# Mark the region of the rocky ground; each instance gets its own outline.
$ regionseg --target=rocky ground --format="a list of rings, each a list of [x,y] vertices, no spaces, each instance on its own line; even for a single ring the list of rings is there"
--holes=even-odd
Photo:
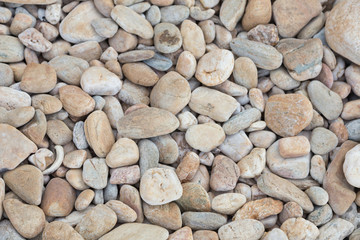
[[[39,239],[48,240],[322,240],[360,239],[360,190],[360,8],[360,0],[80,0],[0,0],[0,240]]]

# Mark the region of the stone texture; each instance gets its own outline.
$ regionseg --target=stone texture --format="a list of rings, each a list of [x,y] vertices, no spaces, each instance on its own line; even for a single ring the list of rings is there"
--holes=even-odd
[[[111,175],[110,182],[112,184],[136,184],[140,179],[140,169],[138,165],[132,165],[134,166],[116,168],[111,171]]]
[[[56,73],[55,69],[49,65],[45,64],[29,63],[25,69],[24,73],[23,73],[20,85],[21,90],[31,93],[45,93],[51,91],[55,86],[57,82]]]
[[[209,212],[211,209],[211,205],[209,196],[205,189],[199,184],[193,182],[190,182],[182,184],[183,192],[181,198],[176,201],[182,211],[188,211]]]
[[[120,240],[136,240],[140,239],[147,240],[155,239],[160,240],[167,240],[169,235],[168,231],[164,228],[154,225],[150,224],[136,223],[126,223],[128,224],[123,224],[110,232],[106,234],[98,240],[111,240],[115,239]]]
[[[149,222],[156,225],[163,227],[167,229],[174,230],[181,228],[182,224],[181,213],[180,209],[176,203],[173,202],[171,203],[155,206],[149,205],[145,203],[143,204],[144,214]]]
[[[60,88],[59,91],[60,100],[63,104],[63,108],[71,115],[75,117],[81,117],[86,115],[94,110],[95,106],[95,100],[88,94],[78,87],[76,86],[68,85]]]
[[[216,230],[227,223],[227,217],[223,215],[217,213],[209,212],[183,212],[182,217],[183,225],[187,226],[194,230]]]
[[[312,223],[300,217],[298,218],[291,218],[285,221],[281,226],[281,230],[283,230],[287,235],[289,239],[303,239],[316,240],[319,235],[319,229]]]
[[[248,202],[239,209],[235,214],[233,218],[233,220],[248,219],[252,219],[261,220],[270,216],[279,214],[281,212],[283,208],[283,204],[282,202],[278,200],[274,200],[273,198],[264,198],[257,200]]]
[[[233,190],[235,187],[239,177],[240,173],[240,171],[238,167],[233,160],[229,158],[222,155],[217,155],[219,156],[216,156],[213,162],[210,178],[210,187],[215,191],[226,191]]]
[[[246,201],[246,197],[242,194],[238,193],[225,193],[217,196],[212,199],[211,204],[212,209],[217,212],[223,214],[231,215],[235,213],[240,207],[244,205]]]
[[[240,220],[234,221],[223,226],[219,229],[218,233],[221,240],[229,240],[233,239],[242,240],[255,240],[260,239],[263,234],[265,230],[264,225],[259,221],[252,219],[243,219],[245,220]]]
[[[111,148],[110,152],[107,154],[106,159],[106,163],[110,168],[114,168],[126,166],[134,164],[139,160],[139,151],[138,147],[134,141],[130,139],[126,138],[119,138]]]
[[[218,124],[212,123],[203,123],[205,124],[200,124],[191,126],[186,132],[185,137],[187,143],[192,147],[196,149],[204,152],[208,152],[222,144],[225,139],[225,135],[224,131]]]
[[[360,185],[358,177],[359,175],[359,171],[358,162],[359,157],[360,145],[358,144],[347,152],[345,156],[345,160],[343,164],[343,171],[346,179],[349,184],[355,187],[359,187]]]
[[[88,159],[84,162],[83,166],[83,170],[82,174],[83,180],[86,184],[87,185],[95,189],[101,189],[105,188],[107,184],[108,172],[108,167],[105,162],[105,159],[101,158],[91,158],[93,159]]]
[[[234,30],[236,26],[237,23],[243,15],[245,10],[246,1],[244,0],[225,0],[222,4],[220,9],[220,13],[219,14],[220,20],[226,28],[230,31]]]
[[[320,234],[317,239],[319,240],[332,239],[343,239],[350,235],[353,231],[354,229],[354,225],[353,225],[349,222],[343,219],[339,218],[332,220],[320,228]]]
[[[45,240],[82,240],[83,238],[80,234],[73,229],[69,224],[63,222],[57,221],[53,221],[45,226],[44,230],[42,234],[42,239]]]

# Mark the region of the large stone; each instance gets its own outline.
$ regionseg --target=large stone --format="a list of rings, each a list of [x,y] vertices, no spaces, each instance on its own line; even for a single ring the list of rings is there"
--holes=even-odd
[[[93,2],[94,1],[87,1],[83,2],[77,6],[64,18],[60,24],[59,29],[60,34],[63,39],[69,42],[74,43],[78,43],[86,41],[95,41],[100,42],[104,40],[105,38],[99,35],[96,32],[90,23],[95,19],[102,18],[102,14],[97,10]]]
[[[235,162],[231,159],[222,155],[217,155],[219,156],[216,156],[213,162],[210,178],[210,186],[212,190],[217,191],[226,191],[233,190],[235,187],[237,183],[238,179],[240,175],[240,171],[238,167]]]
[[[219,14],[220,20],[223,24],[229,31],[233,31],[235,29],[236,25],[240,19],[243,15],[245,10],[246,0],[225,0],[221,5],[220,12]]]
[[[63,108],[71,115],[75,117],[81,117],[86,115],[93,111],[95,107],[95,101],[90,95],[85,92],[80,88],[76,86],[71,85],[67,85],[60,88],[59,91],[60,100],[63,104]]]
[[[317,240],[338,239],[343,239],[350,235],[354,230],[354,226],[352,223],[341,218],[337,218],[332,220],[320,228],[320,234],[317,239]]]
[[[6,239],[17,240],[25,240],[16,230],[12,225],[10,221],[8,220],[4,220],[0,222],[0,231],[2,234],[2,238],[8,240]]]
[[[0,130],[1,134],[0,143],[0,172],[8,170],[11,170],[15,168],[32,153],[35,153],[37,150],[37,146],[18,130],[15,128],[7,124],[0,124]]]
[[[0,35],[0,62],[2,62],[9,63],[22,61],[24,58],[24,47],[18,38],[12,36],[4,35]]]
[[[306,127],[310,124],[313,116],[312,105],[310,101],[304,96],[300,94],[282,94],[278,95],[274,95],[269,98],[266,105],[265,112],[265,119],[267,126],[277,134],[283,137],[295,136],[299,133]]]
[[[118,131],[121,136],[130,138],[135,139],[147,138],[159,136],[167,134],[172,132],[179,127],[179,122],[177,118],[171,113],[165,110],[160,109],[151,107],[149,108],[142,108],[128,114],[123,117],[118,121],[117,126]]]
[[[337,53],[347,58],[351,61],[360,66],[360,50],[358,47],[360,43],[360,39],[359,35],[360,29],[360,18],[358,14],[360,7],[360,2],[356,0],[346,0],[339,2],[335,5],[330,13],[327,18],[325,28],[325,33],[326,41],[332,49]]]
[[[165,228],[158,226],[150,224],[136,223],[126,223],[128,224],[123,224],[102,237],[98,240],[141,240],[152,240],[154,239],[159,240],[167,240],[169,235],[169,233]]]
[[[183,192],[181,198],[176,201],[180,208],[184,211],[192,211],[207,212],[211,210],[211,208],[210,199],[208,194],[206,191],[200,184],[192,182],[190,182],[182,184]]]
[[[122,83],[117,75],[102,67],[93,66],[84,71],[81,77],[81,86],[84,91],[91,95],[114,95],[118,93],[121,89]]]

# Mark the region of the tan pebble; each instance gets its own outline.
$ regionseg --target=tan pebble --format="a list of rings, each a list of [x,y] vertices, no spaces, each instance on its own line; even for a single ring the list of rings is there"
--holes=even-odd
[[[188,152],[177,167],[176,172],[181,182],[185,182],[189,181],[193,178],[197,171],[199,167],[200,163],[199,157],[196,153],[192,152]]]
[[[43,34],[34,28],[29,28],[19,34],[18,38],[25,46],[37,52],[48,52],[52,47],[52,43],[48,41],[48,40],[44,38]]]
[[[93,20],[92,19],[91,23],[96,33],[102,37],[106,38],[110,38],[114,36],[116,33],[118,29],[118,25],[110,18],[97,18]]]
[[[57,98],[48,94],[38,94],[33,96],[32,97],[32,105],[35,109],[39,109],[45,114],[52,114],[58,112],[62,109],[62,105],[61,101]]]
[[[42,234],[42,239],[45,240],[60,240],[67,239],[78,240],[82,240],[83,238],[80,234],[73,229],[70,225],[64,222],[58,221],[53,221],[53,222],[46,224],[46,225]]]
[[[30,28],[34,27],[36,22],[35,22],[33,17],[31,15],[23,13],[16,13],[11,23],[10,27],[10,31],[12,34],[13,35],[17,36],[22,32],[28,28]]]
[[[143,86],[152,86],[156,84],[159,79],[159,77],[150,67],[143,63],[127,63],[122,66],[122,70],[125,77],[132,82]]]
[[[234,70],[233,74],[235,82],[240,85],[241,85],[249,89],[257,87],[258,82],[258,78],[257,69],[254,63],[250,58],[244,57],[239,57],[241,58],[237,58],[234,64]]]
[[[58,37],[59,33],[58,29],[56,27],[49,23],[45,22],[41,22],[40,24],[36,26],[37,30],[43,34],[44,38],[51,42],[55,40]]]
[[[174,24],[170,23],[160,23],[155,26],[154,31],[155,32],[154,39],[154,45],[157,50],[162,53],[172,53],[177,51],[182,45],[182,37],[180,31]]]
[[[107,206],[113,210],[117,216],[118,222],[122,223],[133,222],[137,219],[137,215],[135,211],[123,202],[116,200],[111,200],[107,202],[106,205]]]
[[[22,76],[20,87],[22,90],[31,93],[45,93],[51,91],[55,86],[57,81],[55,69],[49,65],[45,64],[44,64],[30,63],[32,64],[28,64]]]
[[[34,118],[28,123],[24,126],[22,127],[21,131],[36,144],[40,147],[47,147],[48,145],[47,140],[44,138],[47,131],[47,126],[46,117],[44,113],[40,110],[38,108],[35,112]]]
[[[0,106],[0,123],[5,123],[17,128],[29,122],[34,116],[35,112],[34,108],[29,106],[30,107],[21,107],[8,111],[4,108]]]
[[[338,94],[341,98],[341,99],[345,99],[350,94],[352,87],[348,84],[344,82],[337,81],[333,83],[331,90],[332,91]]]
[[[153,5],[162,6],[168,6],[173,4],[174,0],[150,0],[150,1]]]
[[[281,138],[279,141],[279,152],[282,157],[287,158],[291,158],[303,156],[309,153],[310,151],[310,143],[308,139],[306,137],[302,136],[295,136],[297,137],[293,137]]]
[[[299,238],[308,239],[317,239],[320,233],[318,228],[311,222],[301,217],[297,217],[299,218],[291,218],[287,220],[281,225],[281,229],[285,232],[289,239]],[[303,230],[306,229],[306,231]]]
[[[196,240],[219,240],[217,233],[218,232],[207,230],[197,230],[199,231],[195,231],[193,235],[193,239]]]
[[[192,179],[191,178],[191,182],[197,183],[201,185],[205,190],[205,191],[209,191],[210,189],[210,176],[208,170],[205,165],[200,165],[196,173]]]
[[[344,121],[340,118],[339,118],[335,120],[330,124],[329,129],[331,131],[337,136],[338,140],[339,143],[341,144],[347,140],[348,140],[349,134],[347,129],[345,125],[344,126]]]
[[[121,79],[123,78],[123,76],[120,64],[119,63],[117,60],[110,60],[105,63],[105,68],[106,68],[110,71],[114,73]]]
[[[59,145],[64,145],[68,143],[72,140],[72,132],[66,125],[63,121],[59,120],[51,120],[47,122],[47,134],[53,143]]]
[[[155,52],[151,50],[132,50],[134,51],[130,51],[123,53],[121,53],[118,57],[119,62],[122,63],[140,62],[141,61],[150,59],[155,56]]]
[[[83,165],[82,178],[86,185],[95,189],[100,190],[106,187],[108,182],[108,174],[109,170],[108,167],[105,162],[105,159],[101,158],[92,158],[86,160]]]
[[[89,189],[85,189],[87,190],[82,191],[76,199],[75,204],[75,208],[77,211],[81,211],[87,208],[90,204],[94,198],[95,194],[93,190]]]
[[[213,21],[211,20],[204,20],[206,21],[202,21],[198,24],[201,29],[202,29],[204,37],[206,44],[208,44],[214,41],[216,33],[215,30],[215,25]]]
[[[123,167],[117,168],[112,170],[111,173],[110,183],[113,184],[136,184],[140,179],[140,169],[138,165],[132,165],[134,166]]]
[[[68,181],[71,186],[77,190],[84,190],[90,187],[84,182],[82,175],[82,169],[71,169],[67,171],[65,177],[66,175],[66,180]]]
[[[295,218],[302,217],[303,215],[303,210],[300,205],[295,202],[287,202],[283,207],[283,209],[279,215],[279,219],[281,223],[285,222],[287,219],[291,218]]]
[[[84,150],[75,150],[68,153],[66,153],[63,162],[64,166],[70,168],[81,168],[81,167],[86,159],[87,157],[87,152]]]
[[[181,197],[181,198],[176,201],[180,208],[184,211],[188,211],[209,212],[211,209],[211,204],[209,196],[205,189],[198,183],[192,182],[187,182],[189,183],[182,183],[183,193]]]
[[[249,90],[249,96],[250,104],[255,108],[256,108],[262,112],[264,111],[265,105],[265,101],[263,95],[263,94],[260,89],[256,88],[253,88]]]
[[[222,3],[219,14],[220,20],[226,28],[230,31],[234,30],[238,21],[240,20],[244,13],[245,9],[246,1],[242,0],[227,0]]]
[[[212,199],[211,204],[212,209],[219,213],[223,214],[232,215],[242,206],[246,203],[246,197],[243,195],[239,193],[225,193],[216,196]]]
[[[111,38],[109,40],[109,45],[114,48],[117,52],[126,52],[126,51],[134,49],[137,45],[138,44],[138,40],[136,36],[121,29],[119,29],[115,35]]]
[[[110,17],[111,11],[114,7],[114,1],[112,0],[94,0],[94,4],[98,11],[102,14],[107,17]]]
[[[238,179],[240,175],[240,171],[238,167],[235,162],[231,159],[222,155],[219,155],[215,157],[212,167],[210,182],[210,186],[212,190],[219,191],[226,191],[234,189],[236,185]]]
[[[237,164],[240,170],[240,177],[245,178],[253,178],[260,175],[263,170],[264,170],[266,163],[266,152],[264,148],[254,148],[249,154],[241,159]]]
[[[189,80],[195,74],[197,63],[195,58],[190,51],[183,51],[179,56],[176,66],[176,71],[182,75],[185,79]]]
[[[134,141],[130,139],[126,138],[121,138],[116,141],[116,142],[112,147],[110,151],[107,155],[106,158],[106,162],[109,167],[114,168],[126,166],[134,164],[138,161],[139,157],[139,152],[138,147]]]
[[[80,88],[76,86],[67,85],[69,86],[64,86],[59,89],[60,100],[62,103],[65,110],[71,115],[77,117],[85,116],[89,113],[94,110],[95,106],[95,102],[91,97],[90,95],[89,95]]]
[[[196,24],[189,20],[184,20],[181,25],[180,32],[181,30],[181,35],[183,39],[183,49],[192,53],[196,59],[198,59],[205,54],[205,41],[203,33],[200,27]]]
[[[245,31],[248,31],[254,27],[260,24],[266,24],[270,22],[272,14],[271,1],[269,0],[252,0],[247,4],[246,8],[245,13],[242,19],[242,27],[243,25]]]
[[[147,219],[153,224],[155,224],[172,230],[176,230],[180,228],[182,223],[180,210],[176,203],[170,203],[158,206],[154,206],[144,203],[144,213]]]
[[[124,185],[122,186],[121,186],[119,194],[120,195],[119,200],[129,206],[136,212],[137,216],[136,222],[143,222],[144,218],[143,210],[142,207],[142,203],[139,192],[136,188],[130,185]]]
[[[192,229],[190,227],[186,226],[182,228],[169,235],[169,236],[168,240],[193,240],[193,238]]]
[[[71,56],[83,59],[89,62],[92,60],[99,59],[102,53],[102,51],[101,47],[98,42],[94,41],[88,41],[74,45],[69,49],[69,53]]]
[[[220,239],[225,239],[223,240],[232,239],[247,239],[251,240],[260,239],[264,232],[265,228],[262,222],[252,219],[241,219],[243,220],[234,221],[225,225],[221,226],[218,232]]]

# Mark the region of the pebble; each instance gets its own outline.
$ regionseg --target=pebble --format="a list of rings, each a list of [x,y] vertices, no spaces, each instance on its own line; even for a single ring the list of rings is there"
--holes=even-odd
[[[190,11],[188,7],[180,5],[173,5],[171,6],[166,6],[161,8],[160,10],[161,22],[166,23],[173,23],[171,24],[177,25],[181,24],[186,19],[189,17]]]
[[[326,172],[326,168],[325,163],[323,159],[320,155],[314,155],[311,159],[311,161],[310,174],[312,178],[321,184],[322,184],[324,176]]]
[[[308,215],[307,219],[317,226],[319,226],[323,225],[331,220],[333,216],[333,213],[331,208],[328,204],[324,204],[326,205],[316,208],[315,209],[315,210]]]
[[[249,139],[254,146],[261,148],[267,148],[275,141],[276,137],[276,136],[273,132],[265,130],[261,130],[259,131],[251,132],[249,135]],[[226,143],[226,140],[225,141]]]
[[[312,203],[307,195],[297,187],[289,181],[274,174],[270,173],[263,173],[257,180],[257,185],[262,192],[269,196],[282,200],[286,202],[292,201],[297,203],[303,208],[305,212],[311,212],[314,208]]]
[[[82,240],[83,238],[80,234],[73,229],[69,224],[62,222],[58,221],[54,221],[45,225],[45,227],[42,234],[42,239],[47,240],[58,240],[67,239]]]
[[[350,121],[349,122],[345,124],[345,126],[348,132],[349,137],[348,135],[349,140],[359,141],[360,139],[360,132],[359,130],[360,120],[358,119]]]
[[[148,139],[143,139],[138,142],[139,151],[140,155],[139,163],[141,176],[145,173],[145,171],[151,168],[155,168],[159,166],[159,152],[156,145],[151,141]]]
[[[176,115],[179,112],[189,103],[191,95],[191,91],[189,83],[181,75],[174,71],[170,71],[159,79],[159,80],[153,88],[150,95],[150,100],[151,106],[159,108],[164,109]]]
[[[198,59],[204,55],[205,51],[205,41],[203,33],[200,27],[191,21],[189,20],[184,20],[181,25],[180,32],[181,32],[183,49],[192,53],[196,59]],[[227,58],[228,55],[223,54],[226,56],[223,56],[224,60],[228,61]],[[199,64],[197,65],[200,65],[200,61]],[[206,60],[201,60],[204,61]]]
[[[193,240],[192,229],[186,226],[180,229],[169,235],[169,236],[168,240]]]
[[[360,149],[360,145],[356,145],[347,152],[345,156],[345,160],[343,165],[343,169],[345,177],[348,183],[353,186],[356,187],[360,186],[360,182],[358,180],[358,176],[359,176],[357,164],[358,156]]]
[[[240,171],[238,167],[235,162],[231,159],[222,155],[218,155],[214,160],[213,163],[210,178],[210,187],[215,191],[226,191],[234,189],[236,185],[238,179],[240,175]]]
[[[349,222],[345,220],[340,218],[337,218],[332,220],[320,228],[320,234],[317,239],[321,240],[330,239],[343,239],[350,235],[354,230],[354,225]]]
[[[41,233],[45,226],[45,215],[43,211],[39,207],[32,205],[25,204],[20,201],[16,199],[7,199],[3,201],[3,205],[5,212],[11,223],[16,230],[22,237],[27,238],[32,238],[36,236]]]
[[[247,5],[246,8],[245,13],[242,19],[242,25],[244,29],[244,30],[248,31],[253,28],[260,24],[265,24],[269,23],[271,19],[272,13],[271,1],[267,0],[258,0],[254,1],[250,1]]]
[[[327,129],[322,127],[318,127],[313,130],[311,134],[311,138],[310,142],[311,146],[311,151],[316,154],[322,155],[327,153],[333,150],[338,144],[338,139],[335,134],[331,131]]]
[[[14,83],[14,74],[10,66],[6,64],[2,63],[0,63],[0,78],[1,78],[0,82],[0,86],[8,87]]]
[[[315,186],[308,188],[305,192],[309,197],[312,202],[316,205],[321,206],[325,205],[328,201],[329,197],[327,193],[323,188]]]
[[[87,152],[84,150],[76,150],[66,153],[65,158],[64,156],[63,164],[65,167],[72,168],[81,168],[87,156]]]
[[[193,182],[190,182],[182,184],[183,192],[181,198],[176,201],[176,202],[182,211],[190,211],[205,212],[209,212],[211,209],[211,205],[209,196],[205,189],[199,184]]]
[[[22,44],[27,47],[37,52],[49,52],[52,47],[52,43],[48,41],[48,40],[44,38],[43,34],[34,28],[29,28],[24,31],[18,35],[18,37]]]
[[[341,116],[342,119],[347,120],[351,120],[355,119],[360,118],[360,111],[358,110],[360,107],[360,101],[358,100],[352,100],[354,101],[350,101],[344,104],[344,107]]]
[[[162,163],[167,164],[171,164],[175,162],[178,159],[179,155],[179,150],[178,145],[174,139],[169,135],[162,135],[151,139],[155,144],[157,146],[159,153],[159,161]]]
[[[311,19],[315,17],[321,13],[322,9],[320,2],[312,0],[300,1],[299,0],[290,2],[281,0],[273,4],[273,14],[274,20],[279,30],[279,34],[283,37],[294,37]]]
[[[111,177],[109,182],[112,184],[136,184],[140,179],[140,169],[138,165],[132,165],[134,166],[116,168],[111,171]]]
[[[235,29],[236,25],[243,15],[245,10],[246,1],[242,0],[239,1],[235,0],[225,0],[222,4],[221,6],[219,15],[221,23],[230,31],[232,31]]]
[[[50,180],[45,189],[41,203],[41,207],[44,212],[46,216],[63,217],[69,215],[73,209],[75,203],[76,197],[75,191],[72,187],[67,181],[60,178],[54,178]]]
[[[167,229],[174,230],[180,229],[182,225],[181,213],[180,209],[176,203],[175,204],[174,202],[157,206],[155,206],[149,205],[145,203],[143,205],[144,213],[148,221],[153,224],[158,225]]]
[[[207,86],[213,86],[218,85],[222,83],[229,78],[233,70],[234,66],[234,57],[231,52],[227,50],[220,49],[218,50],[214,50],[208,53],[201,57],[198,63],[195,75],[196,79],[198,80],[203,84]]]
[[[358,43],[358,37],[357,32],[359,20],[356,15],[356,11],[360,9],[360,5],[357,1],[351,0],[349,1],[341,2],[334,7],[328,16],[325,27],[325,34],[326,40],[331,49],[337,53],[345,57],[355,64],[360,64],[359,51],[355,47]]]
[[[95,196],[95,195],[94,191],[90,189],[86,189],[80,193],[76,199],[75,204],[75,209],[79,211],[81,211],[85,209],[90,205],[93,200]]]
[[[279,40],[278,31],[277,27],[273,24],[268,24],[264,25],[260,24],[248,31],[247,35],[248,39],[254,41],[261,42],[268,45],[275,46],[278,42]]]
[[[189,127],[185,134],[186,142],[192,147],[196,149],[204,152],[208,152],[217,147],[223,143],[225,139],[225,135],[224,131],[218,124],[212,123],[205,123],[203,124],[194,125],[190,127]]]
[[[310,124],[313,115],[311,102],[304,96],[299,94],[283,94],[279,95],[274,95],[269,98],[266,105],[265,112],[265,117],[266,125],[277,134],[283,137],[287,137],[294,136],[301,132],[304,128]]]
[[[23,13],[16,13],[11,23],[10,27],[10,31],[13,35],[17,36],[22,32],[28,28],[31,28],[35,26],[35,20],[31,15]]]
[[[126,63],[137,62],[150,59],[154,57],[155,56],[155,52],[151,50],[132,50],[134,51],[130,51],[123,53],[121,53],[118,57],[118,59],[120,63]]]
[[[148,105],[150,101],[149,99],[149,95],[150,93],[148,89],[142,86],[138,85],[135,84],[127,80],[125,80],[121,89],[118,95],[119,100],[120,100],[130,105],[139,104],[143,104]]]
[[[5,239],[19,240],[23,240],[26,239],[22,237],[15,229],[12,225],[10,221],[8,220],[4,220],[0,222],[0,231],[3,235],[2,237]]]
[[[174,170],[169,169],[159,168],[151,168],[146,171],[143,175],[140,182],[140,194],[142,199],[147,203],[151,205],[160,205],[165,204],[180,198],[183,192],[181,184]]]
[[[215,231],[207,230],[198,230],[193,233],[193,239],[196,240],[219,240],[218,235]]]
[[[262,239],[265,240],[288,240],[288,238],[286,234],[279,228],[273,228],[272,230],[266,233]]]
[[[107,206],[113,210],[117,216],[118,222],[123,223],[129,222],[133,222],[136,220],[137,216],[136,212],[131,208],[127,205],[120,201],[116,200],[111,200],[107,202],[106,205]]]
[[[194,230],[216,230],[227,223],[227,217],[223,215],[217,213],[209,212],[183,212],[182,217],[183,225],[187,226]]]
[[[263,170],[265,169],[266,161],[266,152],[264,148],[254,148],[249,154],[241,159],[237,164],[240,170],[240,177],[243,178],[253,178],[260,175]]]
[[[27,107],[31,105],[31,99],[30,95],[25,92],[8,87],[4,87],[0,86],[0,107],[2,107],[6,109],[7,110],[11,110],[22,107]]]
[[[153,26],[159,23],[161,19],[161,15],[160,8],[158,6],[154,5],[152,5],[148,10],[146,14],[146,18],[152,25]]]
[[[176,71],[182,75],[185,79],[189,80],[195,74],[196,68],[197,63],[195,58],[190,51],[184,51],[179,55],[176,66]]]
[[[83,180],[86,184],[87,185],[95,189],[101,189],[105,188],[107,184],[108,172],[108,167],[105,162],[105,159],[101,158],[91,158],[93,159],[88,159],[84,162],[83,166],[83,170],[82,174]]]
[[[110,152],[107,154],[106,159],[106,164],[111,168],[115,168],[119,167],[128,166],[136,163],[139,159],[139,151],[138,147],[134,141],[130,139],[126,138],[119,138],[111,148]]]
[[[355,95],[360,96],[360,83],[359,79],[360,71],[360,67],[354,64],[353,64],[346,68],[345,73],[346,82],[351,86],[351,89]]]
[[[88,142],[87,144],[84,128],[84,122],[82,121],[76,122],[73,128],[73,141],[76,147],[81,150],[82,149],[86,149],[88,146]]]
[[[10,63],[22,61],[24,58],[24,47],[18,38],[11,36],[4,35],[0,35],[0,62]]]
[[[291,77],[284,67],[281,67],[277,69],[270,72],[270,78],[271,80],[275,85],[283,90],[290,90],[296,88],[300,86],[300,81],[298,81]]]
[[[263,234],[265,230],[264,225],[259,221],[252,219],[242,219],[244,220],[240,220],[234,221],[225,225],[220,228],[218,232],[220,240],[229,240],[233,239],[244,240],[255,240],[260,239]]]
[[[75,117],[80,117],[84,116],[93,111],[95,107],[95,103],[94,99],[92,99],[90,95],[85,92],[80,88],[76,86],[68,85],[64,86],[59,89],[59,96],[64,108],[69,114]]]
[[[60,145],[64,145],[72,141],[72,132],[64,122],[60,120],[51,120],[47,122],[47,135],[54,144]]]
[[[87,93],[91,95],[115,95],[120,91],[122,84],[118,76],[113,73],[102,67],[98,67],[94,66],[89,68],[84,71],[81,77],[80,83],[83,90]]]
[[[258,76],[257,69],[254,63],[250,58],[246,57],[240,57],[235,60],[233,74],[234,79],[235,83],[236,83],[249,89],[257,87],[258,83]]]
[[[47,125],[46,118],[44,114],[41,110],[37,110],[36,109],[34,118],[22,128],[22,133],[32,141],[41,147],[47,147],[48,143],[44,139],[45,135],[47,132]]]
[[[117,217],[114,211],[107,206],[102,204],[98,204],[97,206],[88,211],[84,217],[80,221],[76,226],[75,230],[85,239],[91,240],[100,239],[103,235],[107,233],[115,226],[117,221]]]
[[[119,200],[121,201],[132,208],[137,214],[137,217],[136,222],[140,222],[142,223],[144,219],[144,216],[142,207],[142,203],[139,192],[136,188],[130,185],[123,185],[120,189],[119,196],[120,194]]]
[[[309,221],[300,217],[298,218],[291,218],[285,221],[281,226],[281,230],[283,230],[287,235],[289,239],[289,240],[294,239],[311,239],[313,240],[318,239],[319,234],[319,230],[314,224]]]
[[[94,29],[91,24],[94,19],[103,18],[103,17],[97,10],[92,0],[88,2],[84,2],[78,5],[68,14],[66,16],[61,22],[59,27],[59,31],[62,38],[67,41],[71,43],[78,43],[88,41],[95,41],[100,42],[104,40],[105,38],[99,35]],[[76,29],[76,31],[73,30]]]
[[[169,235],[168,231],[165,228],[150,224],[136,223],[127,223],[119,226],[103,236],[103,237],[99,238],[99,240],[111,240],[115,239],[120,240],[129,240],[148,239],[167,240]]]
[[[139,85],[149,87],[147,86],[152,86],[156,84],[158,82],[159,78],[158,76],[150,67],[143,63],[127,63],[122,66],[122,70],[125,77],[132,82]]]
[[[118,98],[117,98],[113,96],[106,96],[105,98],[104,96],[105,104],[103,110],[106,114],[109,120],[111,127],[116,129],[117,120],[124,116],[124,112]]]
[[[38,149],[36,145],[18,130],[15,128],[7,124],[0,124],[0,132],[2,133],[2,137],[0,139],[0,160],[1,158],[0,165],[0,172],[14,169],[32,153],[35,153]]]
[[[102,51],[101,47],[99,43],[95,41],[88,41],[80,43],[74,45],[68,50],[70,55],[76,57],[83,59],[89,62],[93,60],[95,60],[101,57]]]
[[[159,71],[166,71],[171,68],[173,64],[170,58],[169,58],[157,53],[155,53],[154,57],[153,57],[150,59],[144,61],[144,63],[153,68]]]
[[[304,136],[297,136],[293,137],[281,138],[279,141],[279,152],[282,158],[291,158],[303,156],[309,154],[310,150],[310,143],[308,139]]]
[[[91,21],[91,24],[95,31],[98,35],[105,38],[109,38],[113,37],[116,33],[118,29],[118,25],[110,18],[96,18]]]
[[[234,112],[239,105],[235,98],[216,90],[205,87],[198,87],[192,92],[190,101],[188,106],[195,112],[203,115],[208,116],[214,120],[219,122],[223,122],[227,121]]]
[[[157,50],[162,53],[172,53],[177,51],[182,45],[182,37],[180,31],[174,24],[168,23],[160,23],[155,26],[154,31],[154,45]]]
[[[111,14],[111,18],[123,29],[129,33],[131,33],[139,36],[145,39],[149,39],[153,37],[154,33],[154,31],[150,23],[133,10],[132,9],[125,6],[119,5],[116,6],[116,7],[112,9]]]
[[[283,204],[281,201],[272,199],[273,198],[264,198],[257,200],[248,202],[243,205],[235,214],[233,218],[235,221],[243,219],[252,219],[261,220],[266,218],[270,216],[279,214],[282,210],[283,208]]]
[[[295,218],[302,217],[303,215],[303,210],[301,206],[295,202],[286,202],[288,203],[284,204],[283,209],[279,215],[279,219],[280,223],[282,223],[286,221],[287,219],[291,218]]]
[[[215,211],[219,213],[228,215],[232,215],[242,206],[246,203],[246,198],[243,194],[239,193],[225,193],[217,196],[212,199],[211,204],[211,208]]]
[[[314,106],[323,116],[329,120],[333,120],[337,118],[341,113],[343,109],[343,104],[340,96],[336,93],[332,91],[323,84],[320,82],[315,80],[310,82],[307,88],[310,99]]]
[[[44,181],[42,172],[37,168],[31,165],[23,165],[15,169],[7,172],[6,172],[3,177],[6,185],[18,196],[27,203],[33,205],[40,205],[42,196],[42,190]]]
[[[197,119],[190,111],[185,111],[187,112],[183,112],[177,115],[178,121],[179,119],[180,124],[178,129],[182,131],[185,131],[191,126],[198,124],[198,120]]]
[[[253,145],[252,143],[247,136],[244,131],[239,131],[238,133],[231,135],[227,136],[224,141],[219,147],[222,153],[229,157],[234,161],[237,162],[248,154],[249,154],[252,149],[253,149]]]
[[[193,179],[200,165],[200,161],[199,157],[196,153],[192,152],[187,152],[183,159],[181,161],[176,169],[176,173],[178,177],[181,182],[185,182],[189,181]]]
[[[20,85],[21,90],[31,93],[45,93],[51,91],[55,86],[57,81],[56,77],[56,73],[54,68],[46,64],[42,64],[30,63],[32,64],[28,64],[22,76],[22,79]]]
[[[59,112],[62,108],[62,104],[60,100],[57,98],[51,95],[47,94],[38,94],[33,96],[32,97],[32,104],[33,108],[38,109],[40,109],[45,115],[52,114]],[[22,111],[24,115],[26,115],[31,112]],[[26,108],[22,109],[25,110],[25,109]]]
[[[230,119],[223,124],[223,128],[225,132],[227,135],[231,135],[236,133],[249,127],[251,124],[260,119],[261,115],[261,113],[258,109],[254,108],[250,108],[239,113],[230,118]]]

